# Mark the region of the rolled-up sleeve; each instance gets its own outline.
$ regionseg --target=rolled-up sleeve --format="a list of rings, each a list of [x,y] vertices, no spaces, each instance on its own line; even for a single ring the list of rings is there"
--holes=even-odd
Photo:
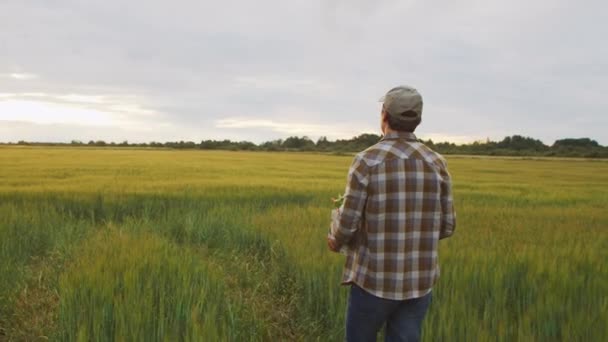
[[[344,202],[340,211],[339,224],[338,228],[334,234],[334,238],[339,246],[347,244],[360,227],[361,221],[365,207],[368,195],[367,190],[369,181],[368,168],[363,159],[359,155],[355,157],[349,170],[344,197]]]

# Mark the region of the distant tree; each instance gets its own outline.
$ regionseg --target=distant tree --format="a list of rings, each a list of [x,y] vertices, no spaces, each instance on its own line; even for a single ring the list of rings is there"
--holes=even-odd
[[[216,149],[216,142],[212,140],[204,140],[199,144],[199,148],[202,149]]]
[[[324,150],[328,149],[331,145],[326,136],[321,136],[317,141],[315,145],[318,150]]]
[[[268,141],[260,144],[259,147],[264,150],[271,151],[278,151],[283,150],[283,140],[281,139],[277,139],[279,140]]]
[[[548,147],[539,140],[519,135],[513,135],[496,142],[489,139],[481,140],[466,144],[456,144],[448,142],[434,142],[430,139],[422,142],[440,153],[449,154],[495,155],[504,156],[552,156],[573,157],[608,158],[608,147],[601,146],[598,142],[589,138],[571,138],[556,140],[552,146]],[[339,139],[332,142],[322,135],[315,143],[307,136],[293,136],[284,140],[280,139],[264,142],[258,145],[248,141],[214,140],[203,140],[198,144],[191,141],[162,142],[138,143],[130,143],[126,140],[120,143],[89,140],[87,146],[116,146],[163,147],[179,149],[199,149],[242,150],[253,151],[257,150],[276,151],[318,151],[342,153],[349,153],[361,151],[378,142],[381,137],[375,134],[362,134],[349,139]],[[35,142],[28,142],[20,139],[16,144],[20,145],[51,146],[71,145],[76,146],[85,144],[79,140],[73,140],[69,143]]]
[[[192,141],[185,141],[187,142],[182,142],[181,147],[187,149],[192,149],[196,148],[196,143]]]
[[[424,144],[430,148],[435,148],[435,146],[434,142],[430,139],[426,140],[428,141],[422,141]]]
[[[358,144],[363,147],[366,148],[375,144],[379,141],[381,137],[379,135],[375,134],[362,134],[352,139],[357,144]]]
[[[380,136],[375,134],[361,134],[361,135],[354,137],[350,139],[340,139],[336,140],[334,150],[342,152],[349,152],[362,151],[375,144],[380,140]]]
[[[305,136],[303,137],[291,136],[293,137],[289,137],[283,142],[282,146],[285,148],[292,149],[309,150],[314,149],[315,145],[313,141],[309,138]]]
[[[600,147],[598,142],[589,138],[580,138],[576,139],[572,138],[565,138],[567,139],[556,140],[552,146],[553,148],[566,147],[578,147],[587,148]]]
[[[539,140],[528,137],[524,137],[519,135],[514,135],[510,137],[505,137],[502,141],[496,144],[497,147],[507,149],[518,151],[526,150],[541,151],[547,150],[549,146],[547,146]]]
[[[257,145],[254,144],[254,143],[246,141],[243,141],[236,143],[236,145],[240,150],[253,151],[258,149]]]

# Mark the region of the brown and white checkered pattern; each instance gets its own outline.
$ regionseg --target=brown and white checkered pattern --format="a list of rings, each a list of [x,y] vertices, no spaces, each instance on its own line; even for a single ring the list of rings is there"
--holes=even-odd
[[[348,245],[348,251],[343,277],[343,284],[354,283],[376,296],[388,299],[400,300],[421,297],[430,292],[439,275],[438,256],[438,243],[440,239],[451,236],[455,228],[455,217],[451,187],[451,181],[444,158],[418,141],[413,133],[398,132],[388,134],[379,143],[356,155],[349,171],[344,201],[334,237],[339,245]]]

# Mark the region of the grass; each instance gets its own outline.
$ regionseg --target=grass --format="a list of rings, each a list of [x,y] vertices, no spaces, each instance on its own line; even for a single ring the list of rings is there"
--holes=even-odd
[[[34,340],[44,337],[54,340],[304,340],[337,341],[342,340],[347,289],[339,286],[343,257],[327,252],[325,241],[332,196],[343,191],[351,156],[313,154],[1,147],[0,152],[0,286],[0,340]],[[608,166],[607,162],[454,157],[448,159],[454,180],[458,226],[456,235],[440,244],[441,275],[424,328],[424,340],[573,341],[607,340],[608,311],[608,195]]]

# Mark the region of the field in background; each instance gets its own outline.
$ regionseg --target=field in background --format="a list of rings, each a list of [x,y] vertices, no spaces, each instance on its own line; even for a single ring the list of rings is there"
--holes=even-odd
[[[46,335],[52,340],[233,340],[305,340],[338,341],[342,339],[347,288],[338,286],[343,258],[327,251],[325,242],[332,196],[343,192],[351,156],[277,153],[0,147],[0,340],[32,340]],[[584,161],[453,158],[447,158],[453,176],[458,225],[455,236],[440,243],[441,275],[424,329],[424,341],[527,340],[603,341],[608,337],[608,162]]]

